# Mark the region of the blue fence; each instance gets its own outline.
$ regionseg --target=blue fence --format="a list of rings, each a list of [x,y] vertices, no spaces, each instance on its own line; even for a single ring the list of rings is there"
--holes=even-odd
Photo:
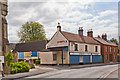
[[[37,52],[32,52],[31,58],[32,57],[37,57]]]
[[[79,64],[79,55],[70,55],[70,64]]]
[[[84,55],[83,58],[83,63],[90,63],[90,55]]]
[[[92,58],[92,62],[101,62],[100,57],[100,55],[93,55]]]
[[[19,59],[24,59],[24,52],[19,52]]]

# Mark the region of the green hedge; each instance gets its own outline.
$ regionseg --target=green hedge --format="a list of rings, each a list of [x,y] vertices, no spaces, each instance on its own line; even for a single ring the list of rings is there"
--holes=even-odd
[[[30,67],[28,63],[21,61],[20,62],[12,63],[10,65],[10,73],[13,74],[23,72],[28,72],[30,69]]]

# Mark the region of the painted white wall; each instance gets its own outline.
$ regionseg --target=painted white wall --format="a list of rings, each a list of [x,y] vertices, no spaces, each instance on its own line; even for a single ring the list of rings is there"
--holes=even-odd
[[[73,44],[73,42],[70,42],[70,52],[82,52],[80,53],[84,52],[82,53],[100,53],[101,52],[100,45],[91,44],[79,43],[75,43]],[[78,51],[74,51],[75,49],[75,45],[74,44],[78,44]],[[89,46],[88,47],[88,51],[86,52],[85,49],[85,45]],[[99,47],[98,48],[98,52],[95,52],[95,46]]]
[[[55,47],[68,46],[68,40],[62,35],[60,31],[57,31],[53,37],[51,41],[50,39],[50,41],[46,46],[46,48]],[[61,43],[56,43],[59,41],[66,41]]]
[[[39,52],[40,63],[43,64],[59,64],[57,65],[62,64],[62,52],[60,51],[55,51],[51,52]],[[68,51],[64,51],[63,53],[64,55],[63,63],[65,64],[69,64],[69,55]],[[57,54],[57,60],[55,61],[53,61],[53,54]]]
[[[63,59],[64,57],[63,62],[65,64],[69,64],[69,52],[67,51],[63,51],[63,57],[64,55]],[[57,64],[62,64],[62,51],[57,51]]]
[[[57,61],[53,61],[53,52],[39,52],[40,64],[57,64]]]

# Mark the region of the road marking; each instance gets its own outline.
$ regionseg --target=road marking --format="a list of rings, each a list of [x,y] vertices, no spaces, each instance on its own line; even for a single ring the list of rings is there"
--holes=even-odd
[[[119,69],[115,69],[111,71],[105,75],[104,76],[103,78],[105,78],[115,71]]]
[[[101,80],[105,78],[115,71],[119,69],[119,68],[112,70],[105,74],[96,80]]]

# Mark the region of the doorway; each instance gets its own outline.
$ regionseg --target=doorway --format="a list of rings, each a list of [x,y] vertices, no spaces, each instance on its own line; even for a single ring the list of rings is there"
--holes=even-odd
[[[112,62],[112,54],[109,54],[109,61]]]

